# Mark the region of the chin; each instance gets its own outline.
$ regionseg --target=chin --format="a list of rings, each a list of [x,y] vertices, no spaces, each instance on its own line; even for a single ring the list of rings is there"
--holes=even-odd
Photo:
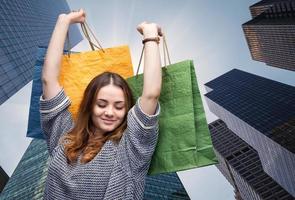
[[[104,125],[102,126],[101,126],[103,131],[106,132],[111,132],[115,130],[117,128],[114,126],[108,126]]]
[[[115,130],[120,124],[119,122],[118,124],[118,120],[116,123],[111,124],[107,124],[102,121],[98,121],[98,124],[97,122],[96,127],[99,127],[100,130],[105,133],[107,132],[111,132]]]

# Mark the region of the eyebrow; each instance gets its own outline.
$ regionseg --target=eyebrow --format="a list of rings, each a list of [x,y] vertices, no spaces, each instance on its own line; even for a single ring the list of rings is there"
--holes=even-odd
[[[108,101],[104,99],[97,99],[97,101],[102,101],[106,103],[108,103]],[[115,101],[115,104],[124,103],[126,102],[123,101]]]

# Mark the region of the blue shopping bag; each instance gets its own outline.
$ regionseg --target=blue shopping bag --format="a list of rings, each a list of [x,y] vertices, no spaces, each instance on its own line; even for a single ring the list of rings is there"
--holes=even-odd
[[[37,138],[40,139],[44,139],[44,136],[41,129],[40,122],[39,101],[42,94],[42,83],[41,78],[42,68],[44,63],[44,59],[46,54],[47,48],[45,47],[38,47],[37,53],[37,57],[36,62],[34,68],[33,80],[31,96],[28,125],[27,132],[27,137]]]

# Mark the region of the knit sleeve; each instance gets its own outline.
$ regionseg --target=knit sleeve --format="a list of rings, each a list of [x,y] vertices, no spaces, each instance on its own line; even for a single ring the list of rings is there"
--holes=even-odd
[[[56,96],[48,100],[44,100],[42,96],[40,98],[40,111],[41,127],[42,129],[48,145],[49,154],[51,155],[53,150],[58,144],[58,142],[61,136],[66,133],[70,131],[70,130],[73,126],[73,121],[71,115],[71,114],[68,110],[68,108],[70,104],[71,103],[69,98],[65,93],[63,89],[56,95]]]
[[[118,153],[119,157],[119,161],[127,172],[130,175],[134,178],[141,178],[145,176],[148,170],[152,156],[156,146],[158,135],[158,119],[160,112],[160,105],[158,104],[154,115],[149,115],[143,112],[141,108],[139,103],[140,99],[138,99],[134,107],[128,112],[127,119],[127,129],[123,135],[119,145],[119,149]]]

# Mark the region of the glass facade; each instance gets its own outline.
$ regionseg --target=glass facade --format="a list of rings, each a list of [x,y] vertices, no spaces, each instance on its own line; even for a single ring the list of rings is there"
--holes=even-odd
[[[225,122],[228,128],[232,131],[240,138],[257,151],[264,171],[288,192],[295,197],[295,161],[295,127],[294,123],[295,115],[295,106],[294,102],[295,96],[295,87],[290,86],[239,70],[235,69],[205,84],[209,92],[205,96],[207,102],[210,110],[223,121]]]
[[[250,10],[252,18],[254,18],[262,13],[268,9],[272,7],[273,4],[279,2],[277,1],[282,1],[280,0],[263,0],[250,6]]]
[[[263,199],[281,200],[284,199],[294,199],[291,195],[278,184],[267,174],[264,171],[260,160],[257,151],[231,131],[222,120],[217,120],[209,124],[210,131],[214,148],[217,153],[218,158],[220,162],[217,166],[218,168],[225,176],[233,186],[238,194],[240,195],[240,199],[250,200]]]
[[[37,1],[39,0],[24,0],[20,1],[2,0],[0,4],[0,105],[19,90],[30,81],[32,81],[33,69],[36,58],[37,46],[47,46],[56,21],[59,14],[65,12],[69,12],[69,8],[67,2],[64,0],[55,1],[47,0]],[[76,25],[70,26],[70,44],[73,46],[83,39]]]
[[[250,7],[251,14],[253,19],[247,22],[242,25],[244,32],[251,54],[252,58],[257,61],[263,62],[268,65],[271,66],[285,69],[295,71],[295,4],[295,0],[263,0],[251,6]]]
[[[166,199],[169,200],[188,200],[190,199],[181,182],[176,173],[166,173],[164,174],[157,175],[151,176],[147,176],[146,181],[144,197],[144,200]]]
[[[47,163],[48,159],[47,146],[45,140],[34,139],[29,146],[23,156],[1,194],[0,199],[12,199],[10,200],[19,199],[42,199],[44,191],[44,186],[47,173]]]
[[[41,200],[43,196],[48,164],[48,155],[47,146],[45,140],[37,139],[33,139],[31,143],[27,149],[0,196],[0,199],[6,200],[9,199],[13,200],[18,199],[28,199]],[[189,198],[183,186],[176,173],[167,173],[169,174],[164,174],[152,176],[148,176],[146,179],[144,198],[145,200],[164,199],[174,199],[185,200]]]

